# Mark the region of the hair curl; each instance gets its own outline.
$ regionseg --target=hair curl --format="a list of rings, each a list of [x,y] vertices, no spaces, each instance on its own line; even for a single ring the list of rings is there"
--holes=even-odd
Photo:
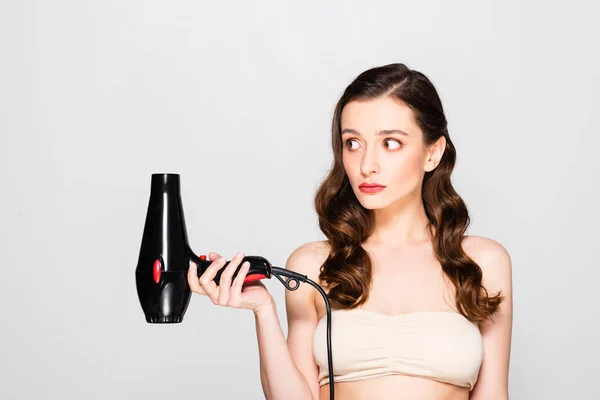
[[[374,227],[374,216],[372,210],[365,209],[359,202],[352,190],[342,163],[341,116],[344,106],[352,101],[391,97],[410,107],[423,134],[425,145],[431,145],[441,137],[445,137],[446,147],[439,165],[433,170],[425,173],[422,184],[422,198],[432,239],[434,252],[443,270],[455,287],[455,299],[458,311],[472,322],[479,322],[491,317],[497,310],[503,299],[500,293],[490,297],[482,284],[482,272],[480,266],[465,253],[461,244],[470,221],[466,204],[453,188],[450,177],[456,162],[456,150],[448,134],[446,119],[440,98],[433,84],[424,74],[410,69],[404,64],[397,63],[370,69],[358,75],[345,90],[335,108],[332,123],[332,143],[334,158],[330,171],[316,192],[314,203],[318,215],[320,228],[327,238],[330,249],[328,257],[320,269],[319,279],[327,283],[329,299],[348,309],[356,308],[367,301],[372,280],[372,262],[362,243],[372,234]]]

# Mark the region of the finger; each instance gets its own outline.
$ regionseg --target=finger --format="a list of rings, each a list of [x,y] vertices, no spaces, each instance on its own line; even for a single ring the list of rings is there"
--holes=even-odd
[[[218,304],[219,288],[214,281],[214,278],[217,272],[222,268],[226,261],[225,258],[220,258],[212,262],[209,266],[202,274],[198,280],[200,285],[211,299],[214,304]]]
[[[219,295],[219,305],[227,305],[231,286],[232,276],[236,270],[244,256],[244,253],[240,251],[234,256],[227,267],[221,275],[220,279],[219,288],[220,288]]]
[[[200,285],[198,280],[197,269],[197,265],[191,261],[190,260],[190,265],[192,265],[193,264],[195,268],[195,272],[188,274],[188,282],[192,281],[193,278],[194,285],[190,284],[190,286],[194,292],[208,296],[208,295]],[[208,257],[210,261],[214,261],[222,257],[219,254],[214,252],[210,252]],[[207,258],[203,258],[204,260]]]
[[[205,291],[202,288],[199,283],[197,273],[197,267],[196,263],[191,260],[190,260],[188,272],[187,276],[188,284],[193,292],[204,295],[207,295]]]
[[[244,282],[246,276],[249,270],[250,266],[250,262],[245,261],[242,265],[238,274],[234,280],[231,289],[229,299],[229,305],[236,308],[240,306],[242,297],[241,292]]]

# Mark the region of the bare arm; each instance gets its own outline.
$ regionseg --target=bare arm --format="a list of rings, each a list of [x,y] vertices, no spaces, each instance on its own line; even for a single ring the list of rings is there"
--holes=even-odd
[[[501,291],[505,298],[494,317],[493,321],[486,320],[480,326],[484,344],[484,357],[477,383],[470,395],[470,400],[508,400],[508,378],[511,342],[512,326],[512,268],[510,256],[504,247],[497,242],[490,239],[483,239],[477,252],[477,261],[483,272],[483,284],[490,293]]]
[[[297,368],[292,358],[285,339],[278,317],[275,304],[260,310],[255,315],[256,329],[259,347],[260,365],[260,374],[263,391],[267,400],[285,400],[289,399],[312,400],[312,396],[306,380]]]
[[[286,291],[286,307],[288,323],[288,338],[286,342],[278,317],[275,304],[259,309],[255,316],[260,358],[260,374],[263,391],[267,400],[319,400],[319,386],[317,380],[318,369],[312,355],[312,339],[317,323],[317,314],[313,299],[315,288],[305,283],[300,283],[300,287],[294,291]],[[308,243],[295,250],[287,260],[286,269],[306,275],[312,280],[316,282],[313,270],[318,269],[314,255],[314,243]]]

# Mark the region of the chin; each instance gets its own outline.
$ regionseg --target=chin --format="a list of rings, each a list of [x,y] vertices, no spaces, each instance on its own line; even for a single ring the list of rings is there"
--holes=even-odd
[[[381,199],[369,198],[369,196],[361,196],[357,198],[362,207],[369,210],[374,210],[381,209],[385,208],[390,205],[389,202],[385,201]]]

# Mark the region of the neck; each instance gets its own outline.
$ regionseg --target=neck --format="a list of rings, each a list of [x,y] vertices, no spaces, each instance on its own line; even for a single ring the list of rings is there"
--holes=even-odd
[[[413,246],[432,242],[428,230],[429,221],[426,215],[423,203],[419,195],[419,198],[404,199],[383,209],[374,210],[375,222],[375,228],[371,236],[367,239],[367,243],[372,244],[385,245],[393,247]]]

